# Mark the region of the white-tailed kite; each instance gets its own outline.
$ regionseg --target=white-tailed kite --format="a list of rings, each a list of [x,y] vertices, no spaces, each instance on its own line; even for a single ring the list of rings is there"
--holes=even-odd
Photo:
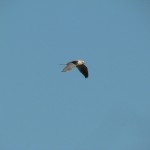
[[[70,62],[69,62],[66,64],[64,65],[66,65],[64,69],[63,68],[62,72],[66,72],[71,70],[72,68],[77,67],[79,71],[83,74],[85,78],[88,78],[88,69],[85,65],[83,60],[75,60]]]

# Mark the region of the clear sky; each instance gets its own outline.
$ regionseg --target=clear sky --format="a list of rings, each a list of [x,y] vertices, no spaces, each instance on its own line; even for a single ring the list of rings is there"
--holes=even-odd
[[[0,2],[0,149],[3,150],[150,150],[150,1],[146,0],[125,0],[123,1],[115,0],[31,0],[21,1],[17,0]],[[58,65],[75,59],[83,59],[86,63],[89,69],[89,78],[86,79],[75,69],[67,73],[62,73],[63,66]]]

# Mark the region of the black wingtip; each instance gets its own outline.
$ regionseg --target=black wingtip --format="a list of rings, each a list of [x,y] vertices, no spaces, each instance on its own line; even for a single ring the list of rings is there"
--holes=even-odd
[[[88,75],[84,75],[85,78],[88,78]]]

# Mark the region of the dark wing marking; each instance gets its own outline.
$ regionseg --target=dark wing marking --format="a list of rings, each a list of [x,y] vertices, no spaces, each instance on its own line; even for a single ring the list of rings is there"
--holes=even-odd
[[[80,72],[86,77],[84,78],[88,78],[88,69],[84,64],[82,65],[78,65],[77,67]]]
[[[72,61],[70,62],[76,65],[78,64],[78,61],[74,60],[76,61]]]

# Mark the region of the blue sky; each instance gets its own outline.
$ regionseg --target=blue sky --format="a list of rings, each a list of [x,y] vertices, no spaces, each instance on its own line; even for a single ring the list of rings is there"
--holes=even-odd
[[[93,150],[150,150],[150,144],[150,85],[150,17],[150,1],[130,0],[125,1],[109,0],[75,0],[77,1],[69,0],[58,1],[46,0],[34,0],[18,1],[10,1],[0,2],[0,73],[0,150],[7,150]],[[61,72],[63,66],[58,65],[75,59],[83,59],[86,63],[89,69],[89,78],[86,79],[75,69],[70,72],[66,73]]]

